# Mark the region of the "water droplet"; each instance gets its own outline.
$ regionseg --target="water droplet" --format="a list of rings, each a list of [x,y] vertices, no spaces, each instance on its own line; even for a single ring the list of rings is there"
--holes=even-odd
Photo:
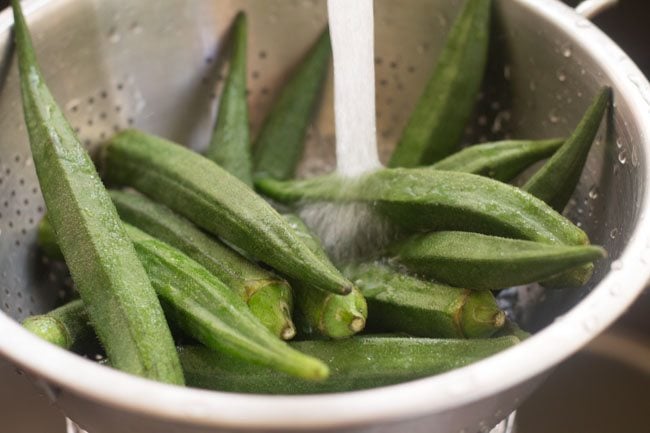
[[[625,164],[627,161],[627,153],[625,149],[624,149],[620,151],[618,155],[618,160],[621,164]]]
[[[622,148],[623,144],[622,140],[620,139],[622,138],[617,138],[615,142],[616,143],[616,147],[620,149]]]
[[[109,41],[112,43],[116,43],[120,42],[121,38],[121,36],[118,32],[117,29],[113,28],[114,29],[111,29],[108,35]]]
[[[562,70],[558,70],[556,73],[556,75],[557,79],[561,82],[565,82],[567,77],[566,76],[565,72]]]
[[[584,18],[581,18],[575,21],[576,26],[580,28],[587,28],[591,27],[591,23],[588,19]]]
[[[560,119],[556,114],[554,110],[553,110],[549,113],[548,117],[550,122],[554,124],[559,122]]]
[[[618,271],[622,269],[623,267],[623,262],[620,260],[616,260],[611,263],[611,270],[616,271]]]
[[[596,185],[595,185],[590,188],[588,195],[592,200],[596,199],[598,196],[598,189]]]
[[[610,232],[609,234],[611,239],[615,239],[616,238],[618,234],[618,230],[617,228],[613,228]]]
[[[570,47],[565,47],[562,51],[562,55],[566,58],[570,58],[572,55],[572,51]]]

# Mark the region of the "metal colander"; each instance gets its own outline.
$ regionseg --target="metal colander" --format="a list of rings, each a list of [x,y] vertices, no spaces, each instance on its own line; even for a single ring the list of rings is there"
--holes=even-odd
[[[142,433],[319,430],[355,431],[472,432],[490,428],[520,404],[551,367],[580,348],[618,317],[642,290],[648,278],[650,258],[650,230],[644,220],[648,206],[647,184],[650,141],[650,86],[629,58],[586,19],[553,0],[495,0],[494,26],[488,75],[466,143],[509,137],[541,138],[566,135],[573,129],[601,84],[614,87],[615,107],[597,139],[568,214],[588,232],[593,243],[606,246],[610,258],[599,262],[592,282],[586,289],[538,292],[535,288],[519,291],[522,318],[529,328],[542,330],[521,345],[489,359],[443,375],[376,390],[320,396],[282,397],[239,395],[179,388],[151,382],[108,369],[42,342],[21,329],[16,323],[28,315],[48,311],[67,297],[71,283],[64,270],[42,258],[35,244],[36,226],[45,211],[30,153],[22,116],[17,73],[10,39],[11,15],[7,10],[0,15],[0,53],[4,53],[0,70],[0,311],[0,353],[30,375],[65,413],[93,433],[135,432]],[[214,118],[228,28],[235,13],[242,8],[249,14],[249,94],[251,126],[255,134],[279,86],[327,22],[324,0],[140,0],[35,0],[25,2],[25,9],[45,79],[80,138],[90,151],[119,129],[134,126],[201,150],[206,146]],[[444,0],[377,0],[375,8],[378,141],[384,161],[395,142],[426,80],[461,1]],[[307,152],[301,168],[302,175],[326,172],[335,166],[331,76],[321,108],[308,136]],[[599,5],[591,0],[582,9]]]

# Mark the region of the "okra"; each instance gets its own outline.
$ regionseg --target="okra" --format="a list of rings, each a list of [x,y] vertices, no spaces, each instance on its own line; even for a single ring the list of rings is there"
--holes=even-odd
[[[527,284],[544,280],[582,265],[589,264],[605,255],[603,248],[588,245],[576,246],[556,245],[530,241],[512,239],[467,232],[441,231],[413,237],[389,247],[395,261],[413,272],[456,287],[469,287],[480,290],[492,290]]]
[[[456,338],[486,338],[495,333],[505,323],[505,314],[498,308],[494,296],[488,291],[477,291],[453,287],[421,279],[398,272],[381,263],[368,263],[359,265],[352,265],[346,268],[346,274],[361,291],[366,298],[370,311],[368,326],[374,330],[398,331],[421,337]]]
[[[544,201],[559,212],[563,210],[573,193],[579,180],[590,149],[597,133],[603,117],[610,104],[612,96],[611,88],[605,86],[599,93],[590,106],[572,135],[545,164],[542,168],[535,173],[525,184],[522,189]]]
[[[113,190],[109,192],[122,220],[165,242],[181,251],[200,264],[217,277],[227,286],[236,291],[248,305],[252,312],[270,331],[284,339],[291,339],[295,334],[295,329],[290,314],[292,307],[292,292],[287,282],[248,260],[219,241],[203,232],[186,219],[176,214],[164,206],[154,202],[142,195]]]
[[[432,169],[450,171],[456,171],[476,174],[507,182],[511,180],[529,166],[534,163],[550,156],[562,145],[564,139],[552,139],[550,140],[511,140],[474,145],[468,147],[445,158],[430,166]]]
[[[45,215],[39,223],[37,234],[37,243],[47,257],[58,260],[64,260],[63,254],[59,246],[52,226]]]
[[[331,51],[331,46],[328,27],[322,33],[306,57],[298,67],[293,75],[284,86],[266,118],[255,142],[253,154],[255,175],[262,177],[269,176],[280,180],[288,179],[293,177],[303,152],[305,135],[316,108],[327,73]]]
[[[132,226],[125,225],[152,283],[165,307],[168,317],[189,335],[211,349],[224,352],[249,362],[270,367],[304,379],[321,380],[327,377],[328,369],[322,362],[292,349],[265,328],[250,311],[242,299],[205,268],[178,250]]]
[[[406,169],[381,169],[354,180],[331,175],[299,181],[279,181],[272,179],[257,179],[256,186],[261,192],[282,203],[299,203],[325,201],[344,202],[361,202],[371,204],[388,219],[408,232],[439,230],[462,230],[530,240],[553,244],[580,245],[589,243],[586,234],[539,199],[510,185],[478,175],[456,172],[432,170],[428,168]]]
[[[270,205],[243,183],[213,162],[175,143],[134,130],[127,130],[116,135],[104,149],[104,169],[109,181],[131,186],[183,215],[197,225],[290,277],[323,290],[344,294],[349,292],[353,286],[331,264],[319,259],[297,238],[289,225]]]
[[[70,349],[81,341],[86,341],[94,335],[94,331],[90,324],[90,320],[85,307],[81,300],[75,300],[45,314],[28,317],[23,323],[24,327],[31,332],[45,340],[66,349]]]
[[[247,47],[247,19],[244,13],[240,12],[235,19],[232,32],[232,41],[229,71],[221,93],[217,117],[212,137],[207,151],[206,156],[246,184],[252,187],[252,173],[251,146],[249,134],[249,119],[247,101],[246,63]]]
[[[303,319],[307,328],[317,330],[320,334],[332,338],[345,338],[357,333],[364,329],[368,313],[367,304],[361,292],[356,287],[347,295],[338,295],[320,290],[298,282],[291,282],[296,298],[296,303],[301,313],[299,317]],[[310,230],[299,217],[293,214],[283,215],[294,230],[296,234],[313,253],[324,260],[330,261],[319,240]]]
[[[172,338],[156,295],[89,156],[84,149],[48,89],[38,66],[25,20],[18,0],[13,0],[14,23],[24,114],[34,163],[43,195],[57,239],[81,298],[87,306],[90,319],[95,327],[98,336],[117,369],[163,382],[182,384],[184,379]]]
[[[198,347],[184,347],[179,352],[189,384],[196,387],[225,391],[272,394],[306,394],[351,391],[389,385],[437,374],[473,363],[516,345],[520,341],[514,337],[469,340],[358,336],[349,339],[329,341],[304,341],[291,343],[292,347],[312,356],[328,360],[332,373],[328,380],[320,383],[301,381],[284,375],[280,376],[270,369],[250,367],[233,358]]]
[[[451,28],[435,69],[405,128],[389,163],[389,167],[412,167],[430,164],[451,154],[458,145],[471,114],[480,88],[484,73],[488,50],[491,0],[467,0]]]

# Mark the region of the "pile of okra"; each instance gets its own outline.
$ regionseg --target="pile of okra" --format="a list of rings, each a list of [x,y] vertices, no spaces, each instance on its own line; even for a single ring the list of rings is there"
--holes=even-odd
[[[34,163],[48,212],[39,227],[39,243],[46,256],[65,260],[79,297],[47,314],[27,318],[23,326],[52,343],[74,351],[88,342],[101,345],[108,366],[158,381],[227,391],[265,393],[305,393],[347,391],[397,383],[461,367],[515,345],[528,335],[499,309],[493,291],[536,282],[547,288],[580,287],[590,279],[595,261],[606,255],[602,248],[590,245],[586,234],[561,214],[574,190],[611,97],[609,88],[601,89],[570,136],[540,140],[512,140],[459,146],[483,80],[490,32],[490,0],[466,0],[447,35],[445,46],[386,167],[352,180],[334,174],[302,180],[293,180],[332,54],[326,28],[283,86],[254,141],[249,131],[246,85],[247,17],[241,12],[232,23],[228,67],[213,133],[205,155],[140,130],[122,130],[103,145],[99,161],[92,162],[44,82],[18,0],[12,0],[24,113]],[[301,206],[311,203],[362,204],[387,223],[394,236],[373,255],[334,265],[317,237],[298,215]],[[538,161],[539,169],[518,188],[508,183]]]

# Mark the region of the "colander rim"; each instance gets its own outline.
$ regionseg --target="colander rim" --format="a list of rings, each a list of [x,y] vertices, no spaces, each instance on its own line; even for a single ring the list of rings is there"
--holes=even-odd
[[[619,317],[643,290],[650,275],[650,266],[643,266],[642,257],[650,253],[650,225],[642,224],[650,198],[648,188],[644,187],[640,195],[642,209],[629,242],[618,261],[620,266],[610,271],[585,299],[553,323],[518,346],[479,362],[450,372],[397,385],[357,392],[308,396],[268,396],[226,393],[179,387],[153,382],[104,367],[38,339],[5,314],[0,312],[0,354],[25,370],[55,385],[53,397],[60,388],[106,405],[167,420],[217,427],[266,428],[336,427],[393,420],[439,412],[471,403],[516,386],[540,374],[577,351]],[[584,47],[604,73],[603,79],[617,82],[616,98],[629,100],[632,115],[628,122],[638,129],[645,148],[640,163],[648,180],[650,173],[650,108],[627,77],[631,74],[644,77],[631,60],[613,62],[612,52],[623,53],[606,35],[567,6],[556,0],[515,0],[540,18],[560,28],[578,45]],[[8,8],[0,13],[0,32],[7,32],[14,21]],[[26,0],[23,6],[27,16],[52,0]]]

